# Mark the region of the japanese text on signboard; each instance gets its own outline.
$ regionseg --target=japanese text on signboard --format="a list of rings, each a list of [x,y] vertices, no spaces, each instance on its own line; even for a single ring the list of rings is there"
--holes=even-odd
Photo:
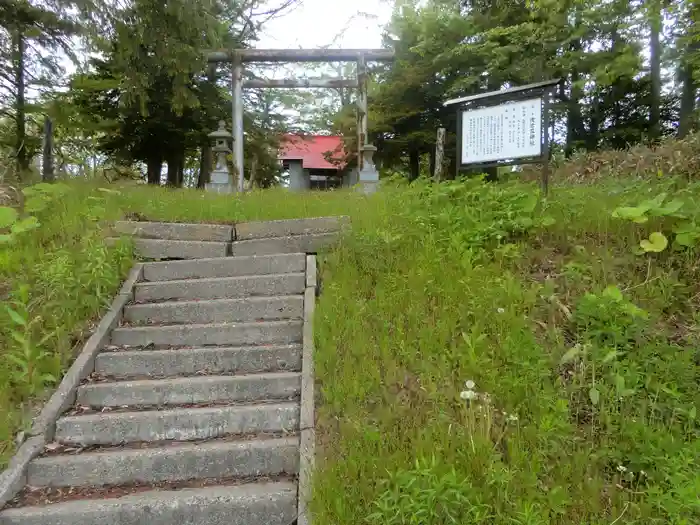
[[[464,111],[462,115],[462,124],[461,165],[540,156],[542,151],[541,135],[542,131],[542,99],[538,98],[518,102],[506,103],[496,106]]]

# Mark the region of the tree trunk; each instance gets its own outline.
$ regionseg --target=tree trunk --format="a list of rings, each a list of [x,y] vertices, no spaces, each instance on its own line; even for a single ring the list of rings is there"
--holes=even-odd
[[[160,185],[161,177],[162,163],[162,159],[158,156],[154,156],[149,158],[147,164],[147,180],[148,184],[156,185]]]
[[[205,185],[210,182],[210,178],[212,165],[212,154],[211,147],[208,140],[202,143],[201,151],[199,173],[197,184],[197,188],[201,189],[205,188]]]
[[[258,187],[257,180],[257,176],[258,158],[257,153],[254,153],[251,159],[250,171],[249,180],[249,187],[251,190]]]
[[[693,128],[693,123],[697,91],[697,86],[694,76],[693,67],[687,60],[683,60],[681,67],[681,75],[682,89],[680,110],[678,132],[678,137],[683,138],[687,136]]]
[[[177,187],[178,183],[178,172],[179,168],[177,159],[175,155],[173,155],[167,159],[167,185],[173,187]]]
[[[409,181],[413,181],[417,179],[420,175],[420,154],[418,150],[415,146],[411,146],[409,150]]]
[[[583,119],[582,119],[580,102],[583,96],[583,92],[578,84],[580,77],[578,70],[574,68],[571,72],[571,90],[567,110],[568,114],[567,123],[567,136],[565,150],[566,157],[570,157],[584,136]],[[581,43],[579,39],[571,43],[571,52],[579,52],[581,49]]]
[[[586,149],[589,151],[593,151],[598,150],[600,138],[601,115],[600,106],[601,104],[599,95],[593,94],[592,96],[590,126],[588,134],[586,138]]]
[[[50,118],[45,116],[42,161],[42,180],[45,182],[53,182],[55,179],[54,165],[53,150],[53,124]]]
[[[650,65],[651,87],[651,96],[649,114],[649,127],[650,137],[655,140],[659,138],[661,134],[660,120],[661,108],[661,46],[660,37],[662,25],[662,17],[660,0],[652,0],[649,4],[650,44]]]
[[[30,162],[26,142],[26,113],[25,92],[26,88],[25,83],[25,63],[26,43],[25,36],[21,28],[17,28],[14,37],[14,55],[13,59],[15,72],[16,104],[16,113],[15,117],[16,129],[15,153],[16,159],[17,178],[21,180],[28,171]]]
[[[184,167],[185,162],[184,155],[178,158],[177,171],[177,187],[184,188],[184,171],[185,165]]]

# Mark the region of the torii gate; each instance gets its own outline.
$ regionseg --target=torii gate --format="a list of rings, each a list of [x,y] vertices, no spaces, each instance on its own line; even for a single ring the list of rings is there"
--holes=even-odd
[[[394,58],[394,51],[377,49],[313,49],[309,50],[297,49],[280,50],[272,49],[235,49],[237,50],[210,52],[207,57],[209,63],[229,62],[233,64],[232,85],[232,107],[233,165],[239,193],[244,190],[243,113],[242,88],[328,88],[347,87],[359,89],[358,104],[358,168],[361,173],[364,166],[363,152],[371,152],[375,150],[367,141],[368,128],[367,107],[367,62],[391,62]],[[298,80],[294,79],[274,80],[243,80],[243,63],[303,63],[306,62],[357,62],[357,79],[334,78],[330,79],[310,79]]]

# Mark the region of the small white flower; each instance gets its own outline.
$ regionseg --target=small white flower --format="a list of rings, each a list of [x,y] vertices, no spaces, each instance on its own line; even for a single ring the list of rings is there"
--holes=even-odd
[[[497,310],[498,313],[501,314],[505,313],[505,309],[499,307]]]
[[[473,390],[475,387],[475,382],[472,380],[467,380],[465,383],[466,388],[469,390]]]
[[[647,473],[643,470],[640,471],[640,475],[642,475],[644,477],[648,476],[647,475]]]
[[[507,416],[507,421],[513,423],[518,421],[518,417],[516,416],[517,415],[511,414]]]
[[[478,394],[472,390],[465,390],[467,391],[462,391],[460,394],[461,399],[466,400],[473,400],[477,398]]]
[[[625,466],[619,465],[617,468],[618,471],[622,473],[626,472],[627,470]]]

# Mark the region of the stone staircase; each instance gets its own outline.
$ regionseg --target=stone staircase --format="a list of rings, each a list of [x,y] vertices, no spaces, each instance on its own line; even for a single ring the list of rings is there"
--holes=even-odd
[[[342,220],[323,219],[253,223],[231,227],[142,223],[121,223],[116,230],[137,235],[136,247],[146,258],[185,259],[144,263],[120,319],[94,357],[94,364],[72,393],[75,402],[58,419],[23,472],[24,486],[0,514],[0,525],[287,525],[307,523],[303,500],[313,451],[312,319],[316,276],[315,257],[306,254],[336,238]]]

